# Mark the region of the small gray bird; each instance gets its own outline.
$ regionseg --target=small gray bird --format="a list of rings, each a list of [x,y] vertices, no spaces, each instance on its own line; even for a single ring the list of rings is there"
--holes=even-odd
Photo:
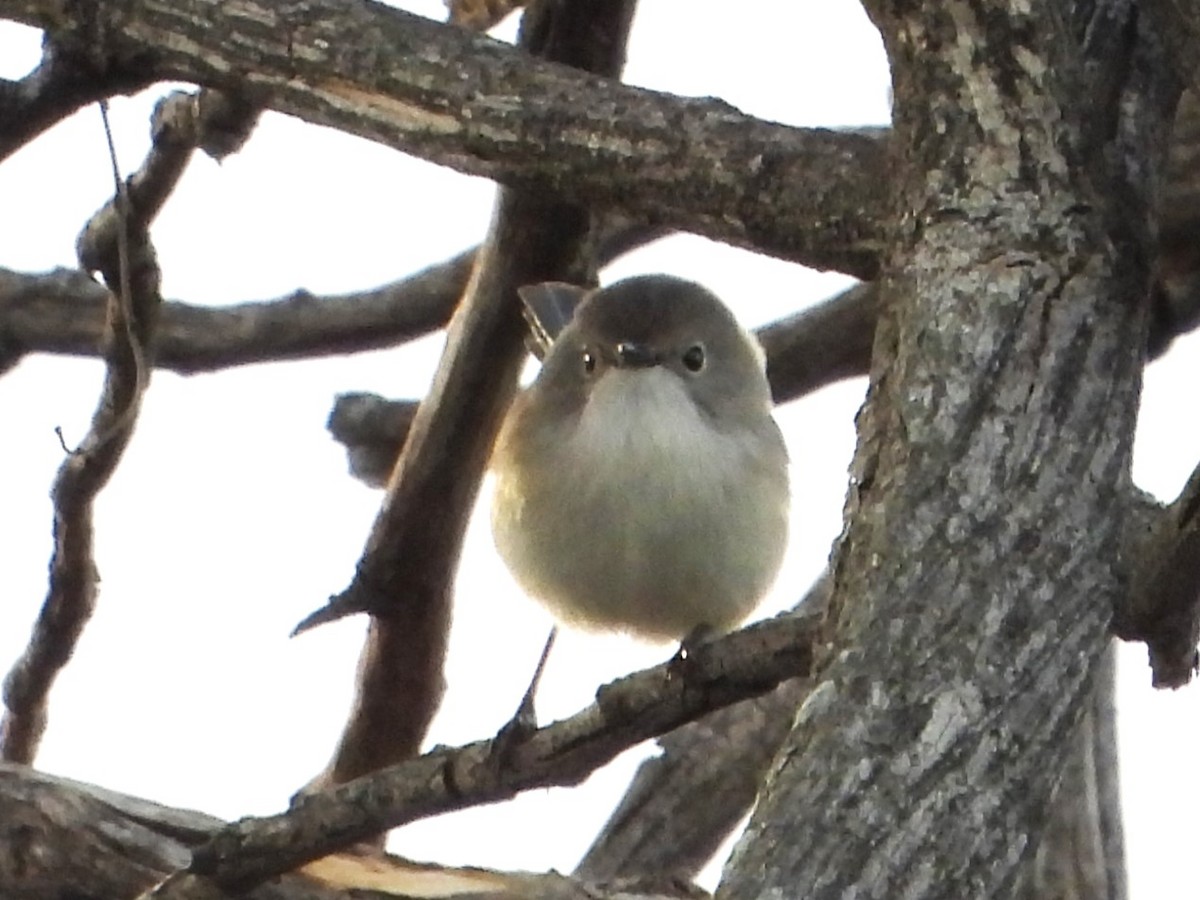
[[[786,542],[789,491],[786,448],[772,414],[762,349],[713,294],[698,284],[662,275],[631,278],[594,292],[555,282],[522,289],[522,298],[538,318],[568,322],[554,340],[536,381],[517,398],[501,432],[492,463],[497,479],[492,521],[497,548],[521,586],[565,622],[593,630],[614,630],[657,641],[678,640],[731,630],[749,615],[776,577]]]

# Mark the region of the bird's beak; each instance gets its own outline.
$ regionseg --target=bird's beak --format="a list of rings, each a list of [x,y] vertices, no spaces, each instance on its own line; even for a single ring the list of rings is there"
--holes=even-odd
[[[649,345],[632,342],[621,342],[616,345],[615,350],[616,365],[621,368],[643,368],[653,366],[660,362],[660,356]]]

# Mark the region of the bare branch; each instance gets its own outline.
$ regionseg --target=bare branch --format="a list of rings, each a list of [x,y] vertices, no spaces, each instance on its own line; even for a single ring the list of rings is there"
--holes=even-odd
[[[90,103],[119,94],[132,93],[156,81],[154,74],[135,67],[108,66],[84,53],[70,52],[51,40],[44,44],[43,58],[39,66],[21,81],[0,80],[0,161],[58,122]]]
[[[63,6],[55,0],[4,0],[0,14],[48,30],[62,40],[82,41],[110,67],[137,63],[159,77],[242,91],[268,107],[372,139],[461,171],[596,208],[615,205],[652,224],[688,230],[808,264],[870,278],[877,272],[886,190],[885,136],[879,134],[793,128],[753,119],[716,100],[688,100],[630,87],[538,60],[499,42],[378,4],[333,0],[301,0],[287,4],[216,5],[199,0],[161,4],[138,0],[100,6]]]
[[[301,289],[283,298],[218,307],[169,301],[163,303],[156,341],[155,366],[183,374],[213,371],[242,365],[352,353],[395,346],[444,327],[466,286],[478,250],[471,250],[379,288],[336,295],[315,295]],[[33,276],[0,268],[0,373],[15,365],[26,353],[39,352],[87,356],[99,354],[108,293],[83,272],[64,268]],[[595,255],[599,266],[665,234],[662,229],[632,223],[622,217],[609,216],[599,225]]]
[[[1196,467],[1176,501],[1152,518],[1142,515],[1133,518],[1128,533],[1129,555],[1135,574],[1129,590],[1115,611],[1113,631],[1122,639],[1144,641],[1147,645],[1154,686],[1179,688],[1189,682],[1198,668],[1197,644],[1200,639],[1200,467]]]
[[[411,276],[373,290],[322,297],[300,290],[287,297],[217,308],[169,301],[162,306],[156,366],[187,374],[246,364],[352,352],[396,345],[444,326],[467,282],[474,253],[465,253]],[[1164,192],[1156,288],[1151,298],[1148,354],[1153,360],[1166,351],[1175,338],[1200,326],[1200,224],[1199,208],[1200,104],[1192,91],[1180,103],[1173,130],[1171,156]],[[106,292],[83,274],[68,269],[33,276],[0,269],[0,372],[29,352],[96,355],[104,321]],[[769,351],[777,401],[784,402],[839,378],[865,374],[873,333],[875,288],[863,286],[759,331]],[[662,235],[664,230],[607,220],[596,252],[601,265],[634,247]]]
[[[32,762],[46,724],[48,693],[59,671],[66,665],[94,608],[97,577],[92,548],[94,500],[114,472],[131,437],[149,371],[143,366],[154,332],[159,302],[159,272],[144,224],[150,218],[130,213],[122,190],[118,207],[105,207],[92,218],[81,237],[81,255],[102,271],[110,291],[106,337],[106,377],[90,430],[78,449],[69,454],[58,472],[52,492],[54,507],[54,550],[50,566],[50,588],[27,647],[4,681],[5,716],[0,723],[0,759],[25,763]]]
[[[354,352],[394,346],[444,326],[471,268],[473,253],[465,253],[409,277],[373,290],[321,297],[301,290],[279,299],[212,308],[169,300],[163,307],[155,360],[156,367],[186,374],[214,371],[236,366]],[[13,366],[26,352],[96,355],[104,321],[105,290],[78,270],[61,269],[36,277],[0,269],[0,370]]]
[[[422,817],[511,798],[521,791],[553,785],[575,784],[625,749],[691,721],[712,710],[773,689],[783,679],[809,674],[820,627],[819,616],[792,615],[757,624],[699,647],[682,668],[671,662],[623,678],[599,690],[596,703],[579,713],[534,732],[528,739],[498,755],[495,741],[483,741],[455,749],[442,748],[339,787],[300,797],[287,813],[259,819],[245,819],[226,828],[194,852],[188,872],[226,888],[242,890],[377,833]],[[144,896],[162,899],[182,896],[166,886]]]
[[[716,711],[659,738],[661,754],[642,763],[618,806],[574,872],[578,878],[603,881],[668,874],[691,880],[707,864],[720,845],[753,804],[771,762],[790,729],[795,713],[813,685],[808,678],[796,678],[780,684],[775,690]],[[819,618],[824,614],[832,583],[827,574],[820,578],[794,608],[797,614]]]
[[[239,100],[214,91],[202,91],[197,94],[174,92],[158,102],[151,117],[152,147],[141,167],[123,186],[130,217],[127,228],[133,232],[146,231],[178,183],[195,148],[203,146],[220,155],[236,150],[247,139],[259,114],[255,108]],[[79,256],[84,269],[90,271],[101,269],[105,260],[115,258],[116,242],[123,232],[117,225],[120,197],[115,197],[88,222],[79,240]]]
[[[164,302],[154,361],[157,367],[185,374],[214,371],[242,365],[356,352],[398,345],[444,326],[468,277],[474,256],[470,251],[383,287],[360,292],[319,296],[301,290],[278,299],[220,307],[192,305],[177,301]],[[43,275],[27,275],[0,269],[0,371],[11,367],[28,351],[90,356],[99,353],[107,292],[79,270],[60,269]]]
[[[1152,299],[1149,351],[1153,357],[1161,353],[1175,336],[1189,332],[1200,325],[1200,99],[1195,90],[1187,90],[1180,98],[1173,125],[1167,169],[1159,210],[1159,252],[1156,270],[1158,284]]]
[[[518,286],[554,279],[591,280],[594,262],[591,218],[585,210],[559,202],[555,197],[501,190],[492,226],[461,304],[451,324],[432,393],[418,409],[352,583],[322,614],[369,610],[374,616],[363,653],[355,705],[334,759],[313,784],[340,783],[415,754],[440,700],[452,589],[463,537],[494,438],[515,389],[523,360],[523,323],[516,300]],[[633,9],[633,0],[574,0],[531,7],[522,22],[521,42],[529,51],[613,75],[619,74]]]
[[[0,846],[21,850],[0,855],[0,880],[7,898],[129,898],[149,889],[188,862],[193,847],[214,835],[226,822],[195,811],[175,809],[135,797],[49,775],[21,766],[0,762]],[[452,894],[533,900],[598,900],[609,895],[627,900],[653,896],[624,880],[617,890],[593,883],[584,884],[555,874],[516,873],[415,863],[396,856],[343,853],[324,857],[244,894],[247,900],[343,900],[352,894],[355,900],[395,900],[396,896],[442,898]],[[197,886],[224,900],[230,895],[196,879]],[[697,891],[675,891],[670,896],[697,896]],[[188,900],[197,900],[202,894],[188,894]]]
[[[327,423],[327,428],[333,438],[346,447],[350,473],[371,487],[384,488],[406,440],[418,407],[417,401],[392,401],[375,394],[359,392],[339,395],[336,399]]]
[[[775,403],[786,403],[839,380],[865,375],[868,371],[877,315],[878,287],[874,282],[859,284],[821,303],[759,329],[757,335],[767,355],[769,379]]]
[[[150,371],[151,350],[161,304],[159,272],[147,228],[178,181],[196,145],[227,151],[241,144],[257,116],[247,105],[207,92],[198,97],[175,93],[158,104],[153,117],[152,148],[140,169],[123,185],[113,163],[117,190],[114,198],[94,215],[79,236],[78,251],[83,269],[101,271],[108,286],[107,313],[103,344],[107,364],[104,388],[87,437],[61,466],[53,489],[55,549],[51,563],[49,592],[26,649],[3,683],[7,712],[0,726],[0,756],[7,760],[31,763],[45,726],[48,695],[54,679],[70,657],[94,606],[97,575],[92,555],[92,504],[117,467],[131,436]]]

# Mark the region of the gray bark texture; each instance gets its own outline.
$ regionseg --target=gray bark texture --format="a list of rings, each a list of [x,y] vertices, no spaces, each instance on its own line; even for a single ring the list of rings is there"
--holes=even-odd
[[[151,887],[188,862],[191,848],[223,826],[220,820],[194,811],[172,809],[144,800],[36,772],[17,765],[0,762],[0,882],[5,900],[128,900]],[[240,895],[250,900],[382,900],[399,896],[439,898],[456,893],[476,897],[560,900],[673,897],[680,893],[647,882],[612,885],[569,879],[556,874],[513,873],[423,865],[394,857],[381,858],[348,853],[335,855]],[[198,884],[188,900],[228,897],[222,892],[205,892]]]
[[[1098,76],[1077,39],[1080,29],[1056,4],[914,4],[870,3],[893,64],[898,181],[867,402],[862,412],[843,537],[834,562],[831,657],[778,756],[718,894],[725,897],[946,898],[1011,896],[1046,827],[1049,801],[1093,689],[1110,618],[1128,579],[1121,553],[1131,449],[1144,353],[1150,194],[1165,152],[1164,134],[1174,102],[1173,82],[1137,18],[1115,24],[1097,14],[1082,31],[1123,39],[1124,77]]]
[[[1114,698],[1115,654],[1111,646],[1098,673],[1096,690],[1073,739],[1061,777],[1052,800],[1049,820],[1033,863],[1023,872],[1020,897],[1030,900],[1122,900],[1127,896],[1122,825],[1118,792]]]
[[[0,160],[85,103],[170,79],[202,88],[170,104],[190,125],[156,126],[155,151],[123,193],[141,231],[165,201],[190,152],[233,153],[266,108],[346,131],[505,186],[483,248],[377,290],[320,299],[307,294],[213,310],[167,301],[145,348],[144,365],[190,372],[390,346],[453,322],[437,390],[419,405],[349,397],[330,420],[363,478],[389,490],[349,598],[374,616],[359,675],[359,696],[334,761],[283,814],[227,824],[45,777],[22,764],[34,761],[49,687],[89,618],[91,593],[50,603],[25,658],[8,677],[0,782],[0,896],[24,898],[334,897],[365,884],[327,877],[332,854],[404,822],[583,778],[627,746],[668,731],[573,878],[489,874],[463,891],[488,896],[692,895],[690,880],[747,811],[752,813],[718,888],[720,898],[1124,900],[1126,893],[1115,754],[1111,635],[1147,642],[1156,685],[1179,686],[1192,676],[1200,624],[1200,474],[1169,508],[1146,499],[1130,484],[1130,455],[1144,363],[1200,321],[1200,218],[1194,214],[1200,113],[1178,95],[1194,75],[1196,3],[1180,1],[865,0],[893,66],[892,128],[835,131],[762,123],[716,100],[684,100],[618,83],[633,0],[534,0],[518,48],[362,0],[96,0],[0,0],[0,17],[45,29],[45,60],[27,80],[0,82]],[[779,403],[846,376],[869,374],[840,541],[801,612],[701,646],[683,668],[661,666],[601,689],[596,705],[542,730],[414,756],[439,698],[450,584],[465,515],[522,358],[513,289],[530,278],[588,277],[592,267],[673,228],[867,279],[841,296],[760,330]],[[35,275],[0,269],[0,375],[29,351],[95,355],[114,338],[118,294],[74,270]],[[384,609],[383,601],[425,593],[428,608]],[[477,4],[455,0],[454,15],[467,22]],[[70,556],[88,574],[90,542]],[[140,343],[132,381],[145,390]],[[122,202],[101,217],[112,230]]]

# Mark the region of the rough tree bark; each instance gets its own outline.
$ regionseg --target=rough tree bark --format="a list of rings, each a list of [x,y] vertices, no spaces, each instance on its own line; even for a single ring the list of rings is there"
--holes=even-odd
[[[854,133],[788,128],[754,120],[716,101],[684,101],[594,78],[377,4],[332,0],[268,3],[0,0],[0,16],[48,29],[46,63],[29,80],[0,83],[0,154],[6,154],[83,103],[169,78],[225,90],[245,108],[274,107],[510,186],[444,367],[460,370],[488,431],[518,365],[515,319],[497,305],[516,279],[572,265],[584,229],[582,205],[623,213],[642,236],[677,227],[876,281],[817,311],[763,330],[777,400],[871,368],[842,540],[834,556],[825,633],[805,618],[730,637],[701,656],[695,683],[653,671],[609,689],[566,730],[543,729],[510,754],[484,744],[436,752],[301,801],[287,814],[230,826],[85,793],[12,766],[1,772],[0,875],[36,898],[82,890],[88,876],[67,864],[65,822],[78,817],[81,853],[95,853],[98,896],[122,896],[180,870],[155,896],[210,896],[251,886],[259,897],[327,897],[328,889],[294,878],[256,883],[391,824],[584,774],[620,747],[799,673],[806,677],[670,735],[663,763],[647,770],[577,874],[584,880],[692,873],[748,805],[779,744],[757,807],[719,888],[723,897],[1124,897],[1105,648],[1114,608],[1122,637],[1149,641],[1161,684],[1188,679],[1198,630],[1195,508],[1200,478],[1167,510],[1145,502],[1129,484],[1129,454],[1143,361],[1197,321],[1195,219],[1186,189],[1162,207],[1163,242],[1156,235],[1160,175],[1189,40],[1190,3],[868,2],[894,68],[895,127]],[[157,363],[186,371],[389,344],[444,324],[476,261],[466,255],[385,291],[316,302],[306,295],[214,314],[167,305]],[[60,297],[99,309],[110,295],[68,273],[43,278],[0,272],[0,371],[28,351],[88,353],[100,316],[62,317]],[[546,192],[570,203],[553,261],[524,255],[512,230]],[[322,781],[339,782],[412,753],[416,732],[381,753],[349,755]],[[515,882],[470,887],[542,897],[595,889],[584,882]],[[412,421],[412,407],[373,457],[375,479],[387,474]],[[664,810],[691,831],[650,848],[641,837]],[[205,341],[222,314],[237,332],[252,322],[268,339]],[[454,417],[424,410],[414,444]],[[462,455],[477,478],[483,443],[466,436]],[[483,314],[495,341],[463,322]],[[472,485],[456,481],[443,489],[468,498]],[[584,67],[612,76],[618,59]],[[722,808],[692,814],[719,795]]]
[[[832,657],[785,743],[720,889],[719,896],[997,897],[1010,895],[1043,832],[1053,788],[1090,693],[1111,614],[1128,578],[1120,554],[1144,347],[1151,188],[1165,153],[1174,84],[1138,19],[1086,21],[1104,39],[1116,28],[1119,77],[1093,81],[1075,26],[1057,4],[914,4],[870,3],[893,65],[898,180],[868,400],[862,412],[844,535],[834,565]]]

